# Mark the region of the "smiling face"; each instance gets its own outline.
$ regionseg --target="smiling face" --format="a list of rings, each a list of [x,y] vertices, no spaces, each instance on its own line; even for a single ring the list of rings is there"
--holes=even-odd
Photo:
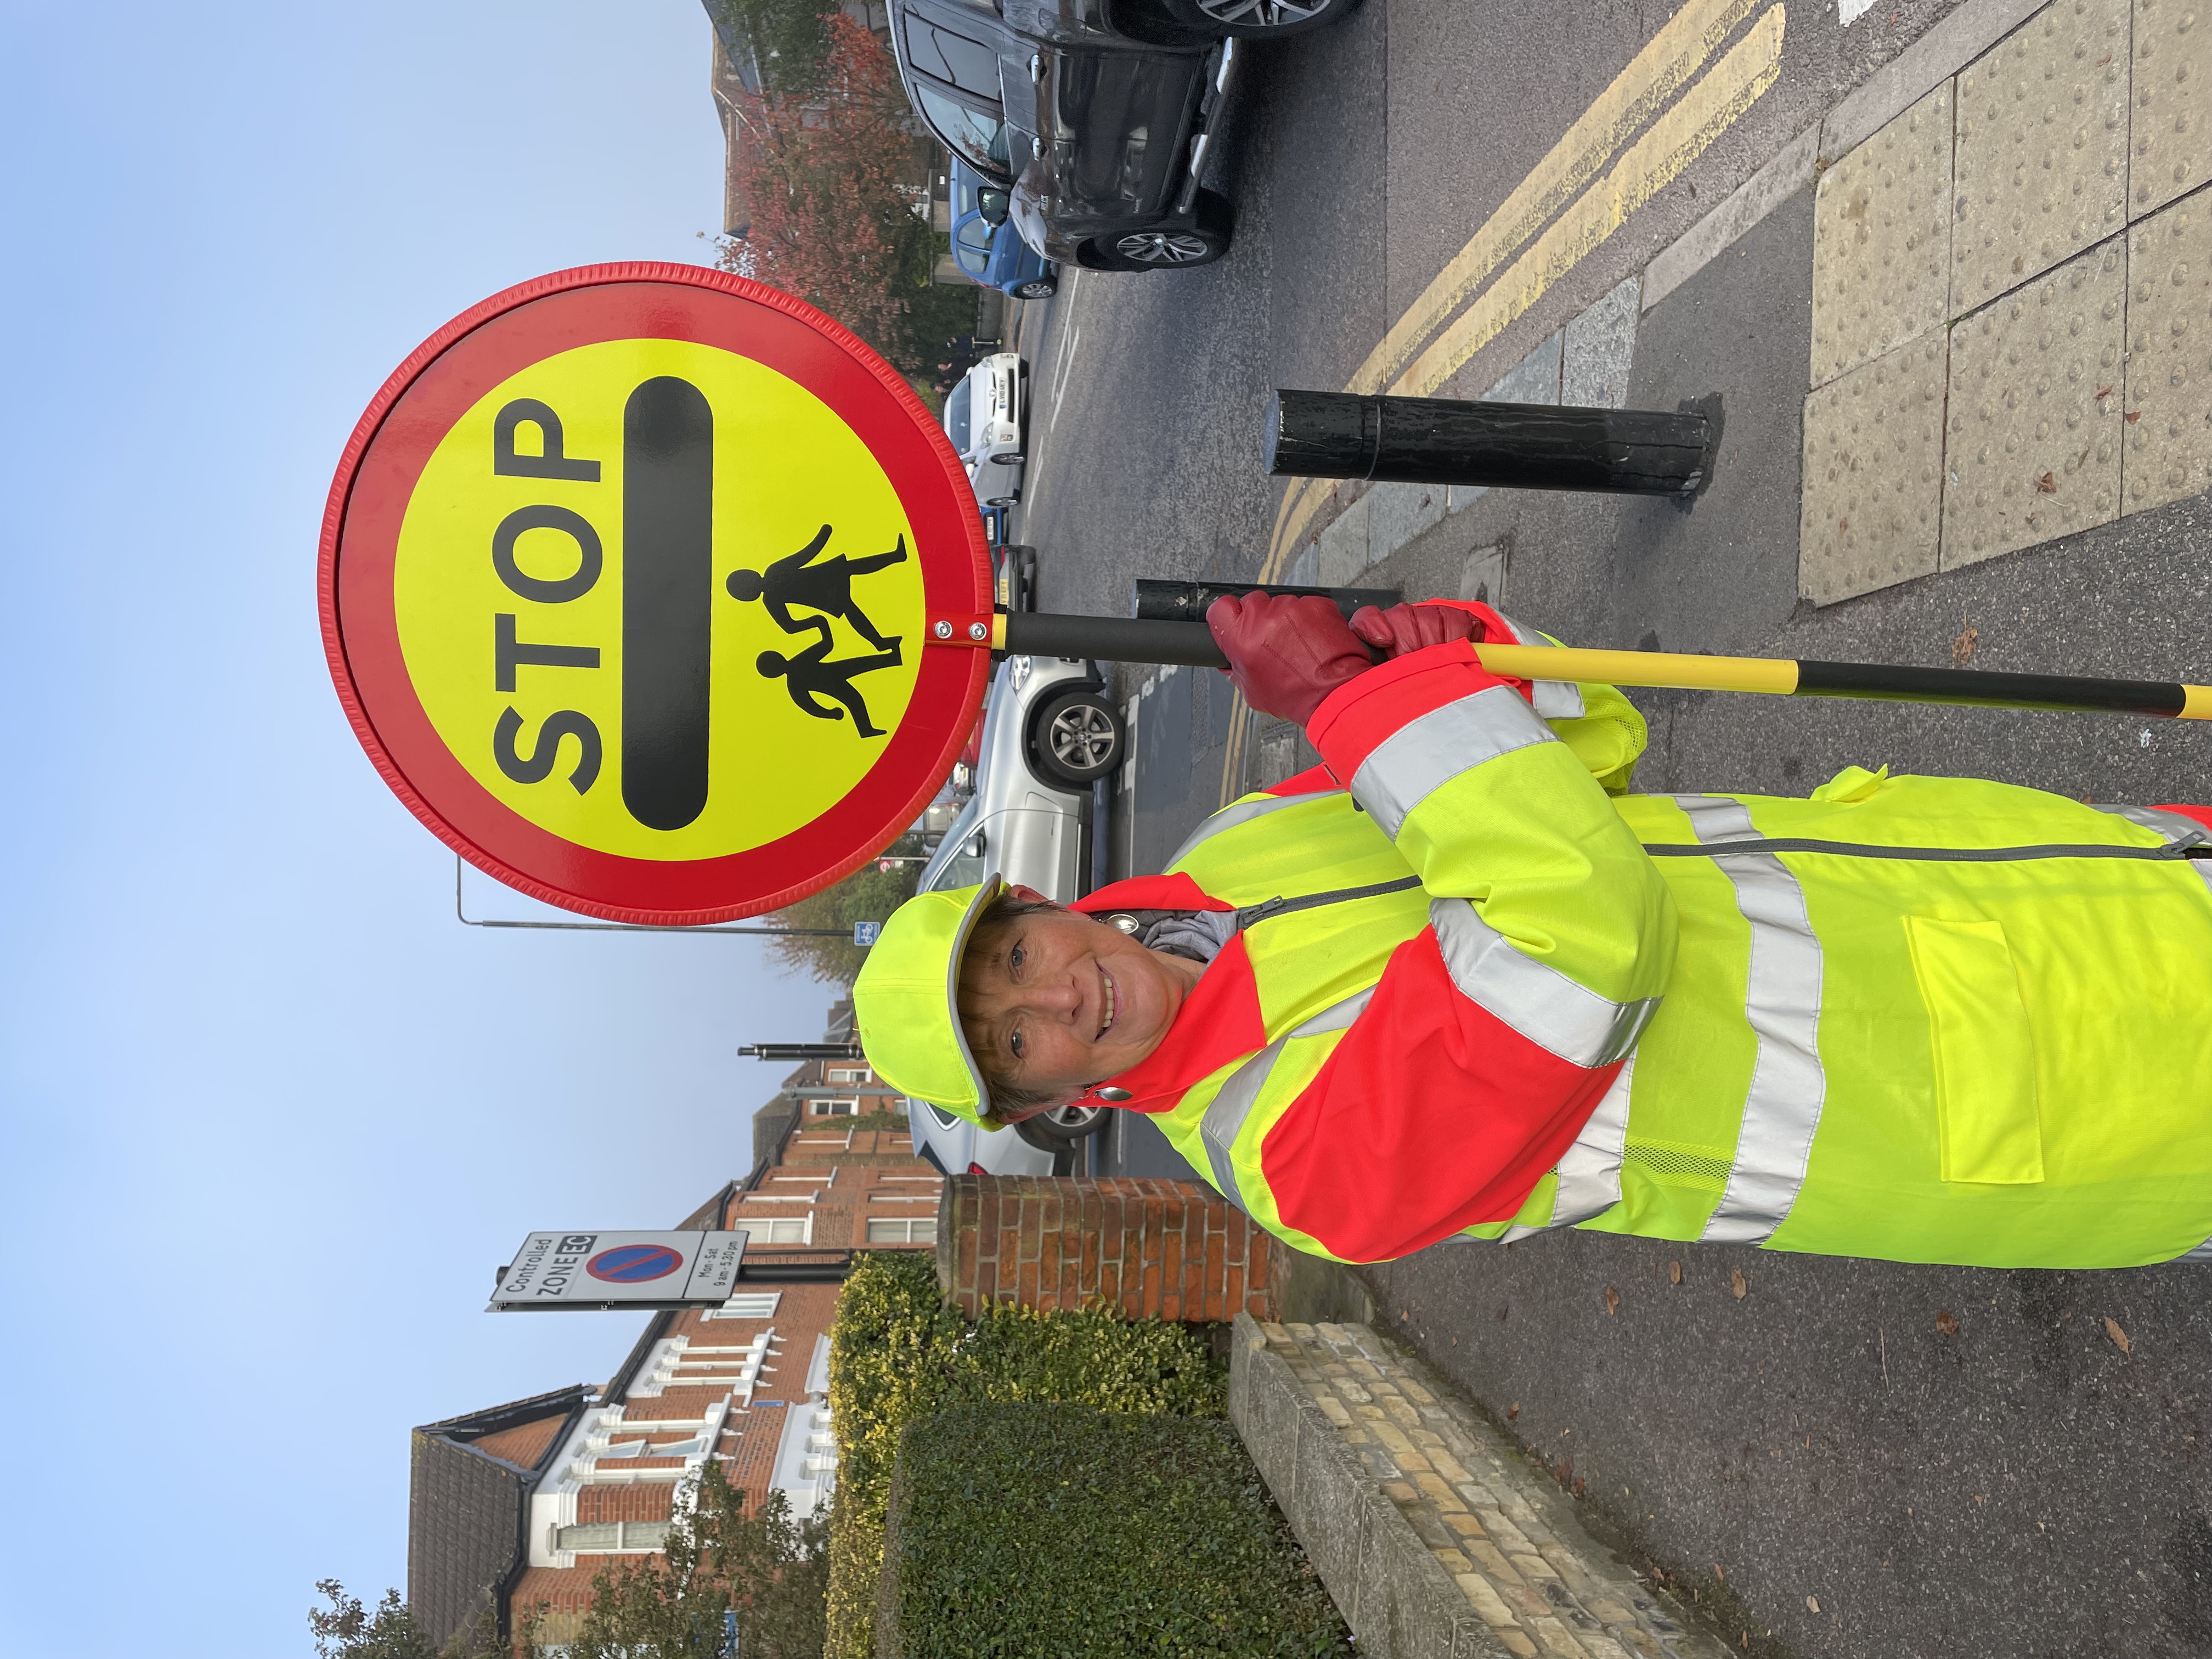
[[[1054,908],[1021,914],[1003,924],[981,926],[963,957],[958,1007],[972,1051],[987,1078],[1041,1103],[1031,1111],[1073,1100],[1091,1085],[1127,1070],[1150,1055],[1163,1041],[1203,964],[1147,949],[1113,927],[1074,912]],[[1014,1121],[1029,1112],[1001,1110],[1000,1121]],[[1039,899],[1030,890],[1013,888],[1016,897]]]

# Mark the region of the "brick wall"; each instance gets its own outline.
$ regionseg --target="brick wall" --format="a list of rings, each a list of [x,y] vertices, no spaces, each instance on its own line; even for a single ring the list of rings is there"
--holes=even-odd
[[[958,1176],[945,1182],[938,1227],[939,1282],[962,1310],[971,1317],[993,1301],[1071,1310],[1097,1301],[1116,1304],[1127,1315],[1193,1322],[1227,1322],[1241,1310],[1261,1320],[1275,1318],[1275,1267],[1267,1236],[1218,1195],[1197,1183],[1146,1178],[1071,1178]]]

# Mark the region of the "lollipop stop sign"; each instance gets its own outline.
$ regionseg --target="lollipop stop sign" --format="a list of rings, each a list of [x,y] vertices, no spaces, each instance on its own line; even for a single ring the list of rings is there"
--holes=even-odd
[[[470,862],[532,896],[611,921],[692,925],[757,915],[819,890],[875,856],[932,799],[964,741],[988,672],[990,568],[970,486],[936,422],[898,374],[839,325],[779,291],[698,266],[629,264],[561,272],[499,295],[447,325],[395,372],[359,422],[338,468],[323,526],[319,594],[325,647],[342,703],[378,771],[414,814]]]

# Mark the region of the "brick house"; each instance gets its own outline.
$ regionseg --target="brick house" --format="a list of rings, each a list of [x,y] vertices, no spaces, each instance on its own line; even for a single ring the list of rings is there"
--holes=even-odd
[[[491,1602],[506,1630],[528,1608],[544,1609],[540,1640],[562,1642],[589,1601],[592,1578],[611,1561],[661,1549],[680,1481],[714,1458],[753,1506],[779,1490],[799,1515],[811,1514],[834,1491],[836,1455],[827,1394],[829,1335],[840,1284],[752,1284],[721,1308],[657,1313],[604,1389],[579,1386],[422,1426],[412,1433],[408,1598],[426,1635],[440,1644]],[[811,1060],[793,1070],[755,1120],[757,1158],[750,1175],[719,1190],[677,1226],[746,1231],[749,1262],[820,1263],[833,1249],[933,1248],[943,1177],[914,1157],[905,1130],[854,1127],[897,1100],[863,1061]],[[849,1004],[833,1011],[830,1041],[850,1034]]]

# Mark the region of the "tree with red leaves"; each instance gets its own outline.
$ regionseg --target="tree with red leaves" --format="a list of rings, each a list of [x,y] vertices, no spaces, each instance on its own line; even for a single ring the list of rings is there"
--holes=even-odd
[[[823,19],[829,44],[817,85],[807,91],[763,92],[746,99],[749,131],[741,154],[741,182],[751,204],[750,229],[746,240],[725,244],[720,264],[806,300],[851,329],[902,368],[918,368],[907,322],[915,290],[927,283],[932,251],[928,227],[915,209],[927,198],[916,182],[917,130],[890,55],[867,29],[841,12]]]

